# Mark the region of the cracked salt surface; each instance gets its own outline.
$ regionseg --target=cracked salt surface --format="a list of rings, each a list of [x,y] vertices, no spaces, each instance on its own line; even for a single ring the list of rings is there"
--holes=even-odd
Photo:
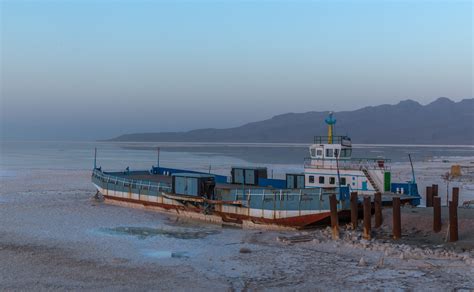
[[[197,231],[189,230],[176,230],[158,228],[140,227],[123,227],[119,227],[107,228],[102,228],[98,231],[108,234],[115,235],[130,235],[135,236],[140,239],[144,239],[149,237],[158,236],[162,235],[163,236],[175,238],[180,239],[199,239],[204,238],[210,235],[217,234],[220,232],[216,230],[201,230]]]
[[[180,251],[182,252],[165,251],[149,250],[146,250],[142,251],[142,253],[147,256],[153,258],[161,259],[172,258],[187,258],[189,257],[189,253]]]

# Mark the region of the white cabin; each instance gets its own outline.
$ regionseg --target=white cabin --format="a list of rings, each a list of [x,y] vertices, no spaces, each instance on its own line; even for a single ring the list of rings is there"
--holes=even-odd
[[[306,159],[304,171],[306,188],[322,187],[325,188],[332,188],[340,186],[348,186],[351,192],[356,191],[360,194],[372,194],[375,192],[382,192],[389,191],[391,182],[389,160],[378,158],[371,159],[367,158],[352,158],[352,146],[351,139],[346,136],[333,136],[333,127],[336,121],[330,113],[329,118],[325,120],[328,125],[328,136],[316,136],[313,144],[309,147],[310,157]]]

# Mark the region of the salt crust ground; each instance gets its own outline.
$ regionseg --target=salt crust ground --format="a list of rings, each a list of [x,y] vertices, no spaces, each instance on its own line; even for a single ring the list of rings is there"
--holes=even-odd
[[[444,244],[445,231],[433,235],[430,231],[430,210],[419,208],[403,208],[403,239],[396,243],[390,240],[390,210],[384,211],[384,226],[373,233],[376,239],[369,241],[360,238],[360,232],[341,227],[341,240],[331,241],[329,229],[298,231],[272,231],[244,230],[186,221],[155,212],[106,205],[91,199],[94,192],[89,182],[89,171],[69,171],[65,172],[37,170],[1,180],[0,195],[0,290],[62,290],[66,289],[109,290],[206,290],[210,289],[229,290],[317,290],[405,289],[426,290],[474,290],[473,210],[463,210],[460,214],[460,243]],[[120,226],[124,231],[128,227],[144,228],[141,233],[127,234],[110,232]],[[175,236],[175,232],[194,234],[207,234],[198,238]],[[298,243],[291,243],[294,238],[305,239]]]

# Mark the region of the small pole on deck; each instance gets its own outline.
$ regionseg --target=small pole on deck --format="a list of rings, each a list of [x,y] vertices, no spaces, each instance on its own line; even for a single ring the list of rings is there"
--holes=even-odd
[[[160,166],[160,147],[157,147],[157,168],[161,167]]]
[[[337,201],[335,193],[329,196],[330,202],[330,208],[331,218],[332,236],[333,240],[338,240],[339,238],[339,227],[337,209]]]
[[[370,197],[366,196],[364,198],[363,204],[364,203],[363,207],[364,219],[363,238],[369,240],[371,239],[371,202]]]
[[[382,212],[382,199],[381,195],[382,195],[380,192],[376,192],[374,198],[375,217],[375,228],[377,228],[381,226],[383,221]]]
[[[400,197],[394,197],[392,202],[393,210],[393,239],[397,240],[401,238],[401,212],[400,207],[401,203],[400,201]]]
[[[436,233],[441,231],[441,225],[442,227],[441,218],[441,198],[437,196],[433,198],[433,231]]]
[[[94,156],[94,169],[98,168],[97,167],[96,165],[97,155],[97,147],[95,147]]]
[[[357,228],[358,224],[358,193],[356,192],[351,192],[350,200],[351,210],[351,222],[353,230],[354,230]]]

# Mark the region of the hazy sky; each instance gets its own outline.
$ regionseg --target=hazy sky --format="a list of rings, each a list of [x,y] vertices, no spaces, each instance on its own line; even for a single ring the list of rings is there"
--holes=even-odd
[[[75,1],[1,1],[1,82],[0,119],[3,138],[88,139],[107,138],[124,133],[137,132],[185,130],[203,127],[227,127],[267,118],[279,113],[327,110],[344,110],[385,103],[393,103],[410,98],[425,104],[443,95],[455,100],[473,97],[473,1],[196,1]]]

